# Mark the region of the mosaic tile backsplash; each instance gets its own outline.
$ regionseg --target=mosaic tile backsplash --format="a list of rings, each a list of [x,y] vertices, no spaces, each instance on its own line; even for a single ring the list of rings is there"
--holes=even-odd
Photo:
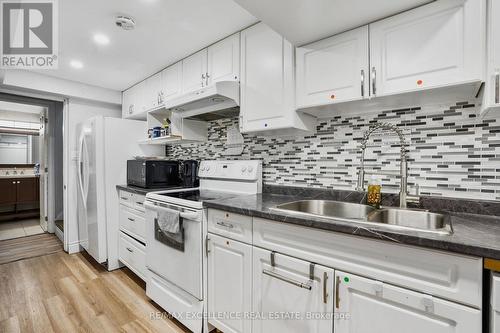
[[[316,133],[299,136],[261,136],[244,134],[245,147],[241,156],[224,156],[227,129],[237,125],[237,118],[220,120],[211,122],[209,132],[209,142],[201,144],[188,144],[170,147],[168,157],[182,159],[261,159],[263,163],[263,178],[265,184],[355,190],[360,157],[360,142],[364,132],[374,122],[388,122],[401,127],[405,133],[409,154],[409,190],[413,194],[418,183],[422,195],[468,198],[492,200],[500,200],[500,118],[481,118],[477,101],[471,101],[384,111],[361,115],[349,114],[336,115],[327,119],[317,119]],[[400,149],[398,137],[391,133],[381,132],[373,135],[367,147],[365,159],[366,170],[382,173],[379,177],[384,192],[397,192],[399,188],[399,178],[391,174],[399,175],[399,159]]]

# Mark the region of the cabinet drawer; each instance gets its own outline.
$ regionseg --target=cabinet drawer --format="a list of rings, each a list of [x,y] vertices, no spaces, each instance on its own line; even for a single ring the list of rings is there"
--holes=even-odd
[[[279,223],[259,218],[253,218],[253,245],[279,252],[344,271],[372,278],[384,282],[458,302],[478,308],[482,307],[482,258],[473,257],[393,243],[391,242],[365,238],[288,224]]]
[[[120,225],[120,229],[126,232],[135,237],[140,241],[145,242],[145,216],[139,212],[128,207],[120,204],[119,221]]]
[[[119,203],[133,208],[134,207],[133,198],[133,193],[122,190],[120,190],[119,193]]]
[[[137,194],[133,194],[132,199],[134,208],[139,211],[144,212],[145,212],[144,204],[145,198],[145,196],[143,195]]]
[[[141,244],[132,238],[120,231],[119,246],[119,260],[135,273],[142,279],[145,280],[146,276],[146,267],[145,246]]]
[[[228,212],[213,209],[209,209],[208,214],[208,231],[212,233],[221,235],[232,239],[251,244],[252,242],[252,217]]]

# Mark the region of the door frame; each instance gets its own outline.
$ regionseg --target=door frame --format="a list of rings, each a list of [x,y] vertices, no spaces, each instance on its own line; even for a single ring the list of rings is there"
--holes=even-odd
[[[49,121],[46,132],[48,145],[47,146],[48,151],[47,164],[48,171],[46,177],[48,178],[47,187],[47,203],[47,232],[51,233],[55,233],[56,229],[55,222],[55,179],[54,175],[55,155],[54,153],[55,145],[53,121],[50,121],[51,115],[58,111],[58,103],[66,101],[63,98],[52,95],[31,94],[26,92],[12,90],[0,89],[0,100],[8,102],[40,106],[47,108],[47,114]],[[63,208],[64,214],[64,250],[67,251],[67,222],[66,218],[67,210]],[[66,123],[66,113],[64,113],[66,106],[64,103],[63,112],[63,157],[67,145],[65,136],[64,127]],[[63,176],[65,185],[67,175],[66,170],[68,166],[65,160],[63,160]],[[64,208],[66,206],[66,190],[63,189]]]

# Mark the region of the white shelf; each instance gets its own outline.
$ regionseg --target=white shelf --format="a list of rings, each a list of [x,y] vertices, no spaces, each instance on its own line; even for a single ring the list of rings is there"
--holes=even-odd
[[[186,140],[179,136],[172,135],[170,136],[166,136],[148,139],[137,142],[141,145],[162,145],[177,144],[195,142],[199,142],[196,140]]]

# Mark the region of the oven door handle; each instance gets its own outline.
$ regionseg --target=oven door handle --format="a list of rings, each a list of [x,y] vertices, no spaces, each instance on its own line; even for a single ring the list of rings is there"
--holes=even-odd
[[[199,219],[200,213],[198,212],[180,212],[180,217],[184,219],[191,220],[193,220],[198,221]]]

